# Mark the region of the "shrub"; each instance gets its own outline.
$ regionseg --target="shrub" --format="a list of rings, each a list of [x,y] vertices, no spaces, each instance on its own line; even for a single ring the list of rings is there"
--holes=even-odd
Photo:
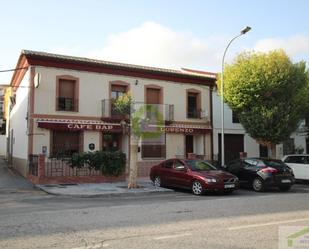
[[[118,176],[122,174],[125,168],[126,161],[126,157],[124,153],[120,151],[97,151],[91,152],[77,153],[73,154],[70,158],[66,160],[71,167],[75,167],[79,168],[86,167],[91,169],[100,170],[102,175],[113,176]]]

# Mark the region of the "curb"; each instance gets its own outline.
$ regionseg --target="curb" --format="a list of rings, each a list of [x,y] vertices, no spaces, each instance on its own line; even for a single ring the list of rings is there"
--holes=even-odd
[[[67,197],[86,198],[90,198],[109,197],[116,197],[131,196],[135,196],[148,194],[163,193],[168,193],[175,192],[173,191],[175,190],[162,188],[162,190],[155,190],[157,189],[147,191],[133,192],[125,192],[115,193],[111,193],[87,194],[67,194],[55,193],[51,191],[46,190],[46,189],[39,186],[35,185],[36,188],[50,195]]]

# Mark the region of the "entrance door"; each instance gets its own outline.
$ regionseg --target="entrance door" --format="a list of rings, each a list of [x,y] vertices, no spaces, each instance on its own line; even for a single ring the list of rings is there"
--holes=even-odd
[[[121,149],[122,143],[121,144],[122,137],[122,133],[109,133],[107,134],[103,134],[103,150],[106,151],[112,151],[123,150]]]
[[[188,157],[188,153],[193,153],[193,144],[194,138],[193,140],[193,135],[186,135],[185,137],[185,141],[186,157]]]
[[[152,88],[147,88],[146,93],[146,103],[149,104],[159,104],[160,102],[160,89]]]
[[[244,135],[242,134],[225,134],[224,137],[225,163],[227,163],[232,160],[240,158],[240,152],[244,152]],[[221,134],[218,134],[218,138],[219,154],[219,160],[221,160]]]
[[[156,112],[162,111],[158,108],[160,108],[159,103],[160,105],[160,97],[161,91],[160,89],[152,88],[147,88],[146,91],[146,97],[147,111],[146,115],[152,124],[157,122],[157,117]]]

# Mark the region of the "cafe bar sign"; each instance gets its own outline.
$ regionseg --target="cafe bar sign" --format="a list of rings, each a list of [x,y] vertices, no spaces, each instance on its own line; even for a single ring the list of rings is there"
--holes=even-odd
[[[122,131],[122,128],[120,124],[112,124],[100,122],[92,121],[82,121],[64,120],[45,120],[47,119],[42,120],[38,119],[40,120],[37,120],[38,126],[40,128],[50,129],[53,130],[74,131],[82,131],[86,130],[93,131],[104,131],[109,132]]]
[[[93,130],[104,131],[113,130],[114,128],[114,126],[113,125],[109,125],[103,124],[105,125],[99,124],[67,124],[67,128],[70,130]]]

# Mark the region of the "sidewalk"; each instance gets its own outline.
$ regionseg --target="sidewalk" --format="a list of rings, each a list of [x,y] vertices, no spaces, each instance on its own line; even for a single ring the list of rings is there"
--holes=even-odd
[[[0,158],[0,193],[19,192],[35,191],[33,184],[26,179],[20,175],[14,170],[9,168],[7,162],[2,158]]]
[[[173,192],[173,190],[153,186],[152,182],[149,180],[145,180],[143,179],[138,181],[139,188],[135,189],[128,189],[126,182],[107,183],[89,184],[58,184],[40,185],[36,185],[36,187],[45,192],[49,194],[56,195],[75,197],[96,197],[119,196],[124,196],[142,194],[148,193],[169,192]]]

